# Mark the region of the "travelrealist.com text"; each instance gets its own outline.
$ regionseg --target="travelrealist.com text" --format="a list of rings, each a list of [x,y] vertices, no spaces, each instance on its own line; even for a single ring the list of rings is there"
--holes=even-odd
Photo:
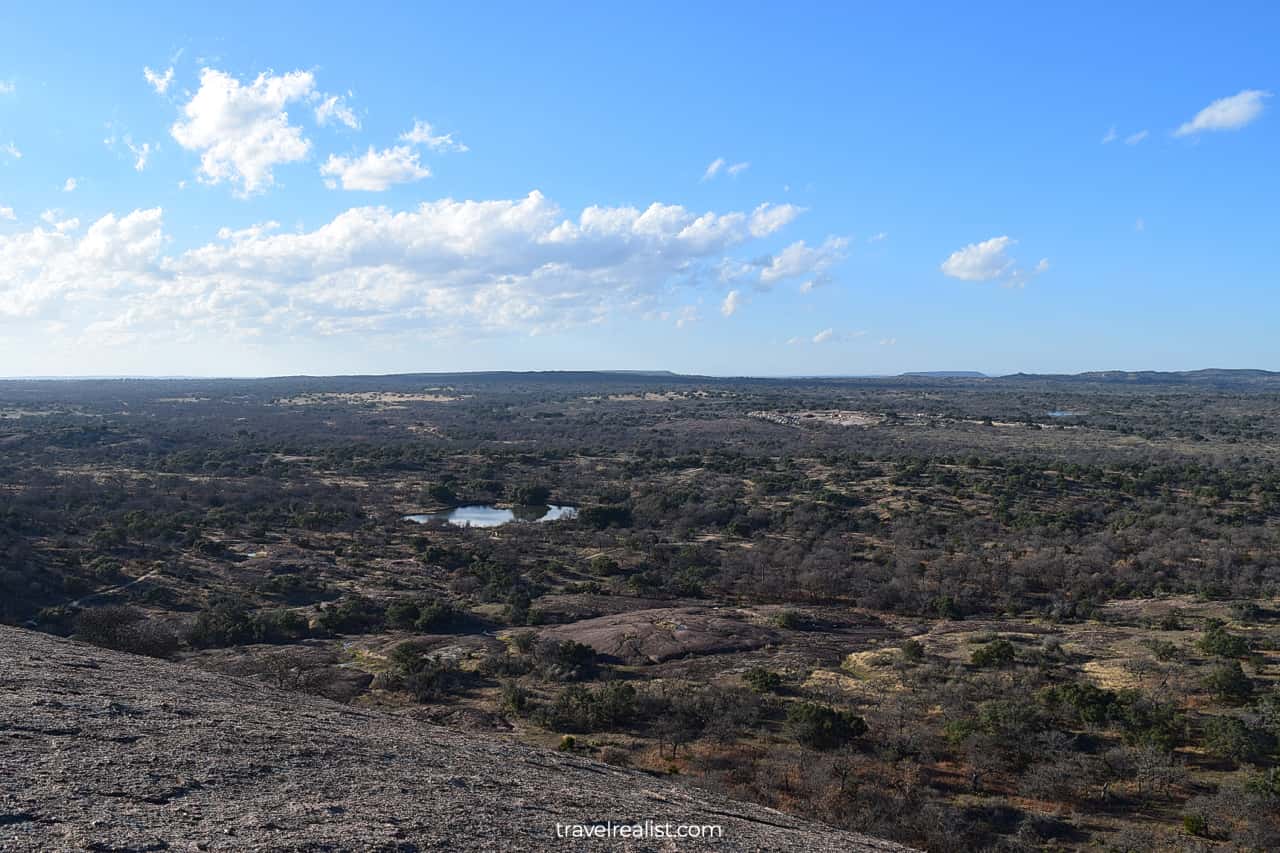
[[[679,839],[718,839],[723,837],[723,827],[717,824],[676,824],[646,820],[642,822],[620,823],[609,822],[589,824],[556,824],[556,838],[583,839],[611,839],[615,838],[636,839],[670,838]]]

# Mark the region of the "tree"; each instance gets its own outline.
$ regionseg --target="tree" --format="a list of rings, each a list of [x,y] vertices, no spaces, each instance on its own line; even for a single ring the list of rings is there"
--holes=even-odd
[[[794,738],[802,744],[818,750],[836,749],[865,734],[867,730],[866,721],[852,713],[809,702],[793,702],[787,708],[787,727]]]
[[[1014,646],[1008,640],[1001,638],[978,647],[972,652],[971,663],[975,666],[983,668],[995,668],[1009,666],[1016,658]]]
[[[1233,704],[1241,704],[1249,700],[1253,692],[1253,682],[1244,672],[1239,661],[1234,660],[1214,668],[1204,679],[1204,685],[1215,698],[1221,701]]]
[[[551,491],[546,485],[525,485],[514,488],[511,493],[511,499],[513,503],[522,506],[543,506],[549,503]]]
[[[1245,638],[1229,633],[1221,621],[1210,619],[1203,634],[1197,642],[1197,646],[1206,654],[1227,658],[1239,658],[1247,656],[1249,652],[1249,646]]]
[[[1207,751],[1213,755],[1236,763],[1254,758],[1258,751],[1256,738],[1247,725],[1240,719],[1230,716],[1215,716],[1207,720],[1204,727],[1204,744]]]

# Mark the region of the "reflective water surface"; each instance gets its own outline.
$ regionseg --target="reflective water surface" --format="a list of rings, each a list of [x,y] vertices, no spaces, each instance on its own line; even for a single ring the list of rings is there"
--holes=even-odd
[[[526,522],[537,523],[576,518],[578,510],[574,507],[554,505],[538,506],[520,506],[505,509],[489,505],[469,505],[458,507],[444,512],[408,515],[403,519],[421,524],[442,523],[463,527],[494,527],[513,522]]]

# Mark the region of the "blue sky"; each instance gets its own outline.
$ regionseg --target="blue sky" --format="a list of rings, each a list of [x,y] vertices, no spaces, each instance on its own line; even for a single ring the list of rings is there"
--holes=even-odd
[[[320,7],[300,4],[141,7],[9,8],[0,36],[0,375],[341,373],[481,369],[640,368],[723,374],[861,374],[933,369],[1058,371],[1280,366],[1280,290],[1280,130],[1273,91],[1280,91],[1275,5],[1080,4],[1051,10],[1024,4],[653,4],[625,11],[615,4]]]

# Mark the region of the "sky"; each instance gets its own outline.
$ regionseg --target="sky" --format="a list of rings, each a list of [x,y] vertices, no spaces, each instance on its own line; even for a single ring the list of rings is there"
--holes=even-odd
[[[559,369],[648,369],[719,375],[860,375],[922,370],[1066,372],[1107,369],[1280,368],[1280,118],[1280,5],[803,3],[493,4],[226,4],[9,4],[0,33],[0,375],[260,375]]]

